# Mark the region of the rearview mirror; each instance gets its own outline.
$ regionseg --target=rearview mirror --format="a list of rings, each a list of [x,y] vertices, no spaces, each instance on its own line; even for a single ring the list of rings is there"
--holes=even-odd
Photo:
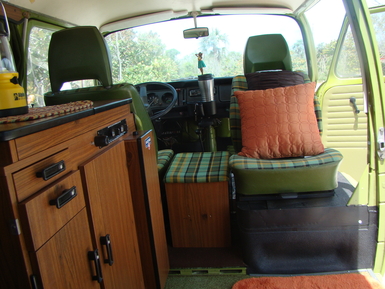
[[[186,39],[193,38],[197,38],[209,36],[209,29],[206,27],[197,27],[195,28],[187,29],[183,31],[184,38]]]

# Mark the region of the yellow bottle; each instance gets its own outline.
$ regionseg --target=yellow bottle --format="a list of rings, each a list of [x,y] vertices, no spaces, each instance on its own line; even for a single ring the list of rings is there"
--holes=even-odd
[[[23,88],[18,83],[18,72],[10,72],[8,73],[0,73],[0,117],[10,116],[24,114],[28,113],[28,108],[27,99]]]
[[[0,57],[1,55],[0,64],[0,117],[10,116],[24,114],[28,113],[28,107],[27,98],[23,88],[18,81],[18,77],[19,75],[15,68],[13,56],[12,52],[10,48],[8,39],[2,23],[0,23]]]

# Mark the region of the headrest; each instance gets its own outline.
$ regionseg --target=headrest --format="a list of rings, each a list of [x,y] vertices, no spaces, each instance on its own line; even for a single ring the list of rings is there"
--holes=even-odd
[[[53,33],[49,48],[48,60],[51,86],[52,92],[58,92],[65,82],[88,79],[98,79],[104,87],[108,87],[112,85],[112,80],[111,63],[108,48],[103,37],[97,28],[92,26],[84,26],[65,29]]]
[[[246,46],[244,56],[244,73],[250,73],[258,71],[267,70],[292,70],[292,65],[291,58],[288,46],[286,41],[281,34],[269,34],[267,35],[260,35],[249,37]]]

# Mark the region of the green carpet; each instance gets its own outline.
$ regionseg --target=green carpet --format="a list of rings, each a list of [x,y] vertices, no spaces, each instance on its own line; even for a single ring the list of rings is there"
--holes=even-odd
[[[217,288],[224,289],[231,289],[234,284],[238,281],[246,278],[250,278],[250,276],[246,275],[198,275],[182,276],[169,276],[164,289],[219,289]]]

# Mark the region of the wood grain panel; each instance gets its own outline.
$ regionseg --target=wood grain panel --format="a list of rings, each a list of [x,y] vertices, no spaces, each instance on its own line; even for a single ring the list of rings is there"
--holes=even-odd
[[[36,252],[36,258],[39,264],[40,274],[44,288],[66,289],[71,288],[84,288],[95,289],[101,287],[97,281],[92,280],[92,276],[96,274],[93,271],[94,264],[89,261],[87,256],[89,251],[94,251],[89,230],[85,226],[88,222],[86,209],[83,209],[47,243],[41,249]]]
[[[129,112],[128,104],[123,106],[119,107],[84,118],[74,121],[49,129],[16,139],[16,145],[19,157],[19,159],[23,159],[36,153],[82,134],[88,131],[93,130],[103,125],[107,126],[122,119],[122,116],[127,116]],[[129,128],[133,125],[129,124]]]
[[[28,274],[23,273],[29,270],[27,262],[29,261],[23,258],[23,253],[22,251],[23,245],[21,240],[23,236],[15,234],[10,230],[9,221],[18,218],[14,211],[14,206],[15,200],[7,193],[7,179],[0,175],[0,234],[1,238],[0,245],[0,252],[1,256],[0,263],[0,288],[29,288],[29,279]]]
[[[87,198],[89,205],[92,222],[92,231],[103,260],[107,258],[105,250],[99,241],[102,236],[110,235],[114,260],[114,265],[103,264],[102,268],[104,277],[104,282],[105,288],[110,289],[144,288],[144,283],[142,271],[132,203],[124,143],[119,142],[112,145],[105,151],[91,159],[91,160],[80,166],[83,175]]]
[[[31,239],[29,246],[34,245],[29,250],[37,250],[83,208],[85,207],[84,195],[79,171],[77,171],[65,177],[35,196],[28,199],[20,204],[21,212],[25,218],[22,222],[23,227],[26,232],[29,232]],[[75,197],[65,205],[59,209],[55,206],[49,204],[50,200],[54,200],[64,192],[74,186],[76,186],[77,196]]]
[[[209,183],[166,183],[166,191],[173,247],[226,247],[231,246],[228,186],[228,182],[213,182]]]
[[[169,270],[169,263],[163,211],[158,173],[156,155],[152,131],[141,133],[137,136],[131,136],[125,141],[128,158],[129,172],[132,195],[134,206],[135,217],[144,276],[147,289],[156,288],[164,288]]]
[[[158,271],[160,288],[164,288],[169,270],[169,264],[167,244],[162,202],[159,180],[154,140],[152,140],[150,147],[146,147],[147,138],[149,137],[153,138],[154,136],[151,131],[150,133],[141,138],[141,147],[143,158],[143,173],[145,177],[150,217],[151,227],[148,229],[152,232],[153,242],[156,258],[156,266]]]
[[[0,151],[4,157],[0,160],[0,213],[3,221],[0,226],[0,232],[2,237],[0,249],[2,256],[0,267],[3,274],[0,274],[0,288],[30,288],[30,277],[35,275],[38,281],[43,280],[43,284],[38,284],[38,288],[96,288],[100,288],[100,284],[92,280],[93,270],[93,264],[87,260],[87,252],[97,248],[91,237],[88,218],[84,207],[86,203],[82,193],[81,205],[75,203],[79,201],[79,195],[61,209],[47,205],[50,199],[47,195],[51,191],[55,197],[54,187],[58,188],[57,193],[70,187],[60,188],[61,184],[75,177],[81,189],[82,183],[73,171],[77,169],[78,165],[100,153],[108,151],[110,146],[101,149],[94,146],[93,140],[97,130],[126,118],[130,133],[136,130],[133,116],[127,105],[122,108],[113,109],[84,119],[33,134],[27,137],[0,143]],[[56,156],[60,159],[63,153],[66,157],[70,156],[70,164],[65,172],[40,186],[35,184],[32,179],[35,173],[34,169],[45,162],[56,161]],[[133,281],[126,282],[124,287],[106,286],[102,285],[103,288],[142,288],[143,280],[140,270],[133,269],[138,261],[135,257],[121,257],[117,254],[115,266],[120,266],[119,271],[115,274],[128,275],[134,279],[140,279],[138,287]],[[118,155],[112,155],[109,166],[114,167],[114,159],[127,161],[123,148]],[[132,245],[126,234],[123,241],[119,241],[124,247],[131,248],[138,254],[138,248]],[[102,188],[106,198],[110,198],[110,185]],[[15,220],[20,220],[21,232],[11,226]],[[121,223],[125,216],[118,213],[114,223]],[[125,178],[127,182],[127,168],[125,168]],[[134,222],[128,218],[127,223],[132,224]],[[117,197],[116,203],[124,198]],[[80,207],[70,209],[72,205]],[[128,259],[122,263],[121,258]],[[99,219],[105,220],[102,214]],[[117,143],[126,136],[119,138]],[[23,205],[18,204],[23,199]],[[55,212],[49,213],[52,208]],[[120,188],[120,183],[115,186]],[[117,180],[112,178],[113,183]]]
[[[0,142],[0,151],[2,152],[2,156],[0,159],[0,166],[5,166],[17,161],[17,152],[15,147],[15,143],[12,139],[12,141],[4,142]]]
[[[18,201],[22,201],[37,191],[50,184],[65,174],[71,169],[70,162],[70,156],[68,150],[64,150],[54,155],[40,161],[24,169],[13,174],[14,183],[17,193]],[[63,160],[66,166],[66,170],[51,178],[45,181],[43,178],[35,176],[37,175],[35,174],[52,165],[57,163]]]
[[[12,6],[6,3],[2,4],[5,6],[7,17],[16,21],[20,21],[23,19],[24,15],[23,10],[19,8],[14,6]],[[4,14],[1,8],[0,11],[0,15],[4,15]],[[27,17],[28,17],[27,13],[26,16]]]

